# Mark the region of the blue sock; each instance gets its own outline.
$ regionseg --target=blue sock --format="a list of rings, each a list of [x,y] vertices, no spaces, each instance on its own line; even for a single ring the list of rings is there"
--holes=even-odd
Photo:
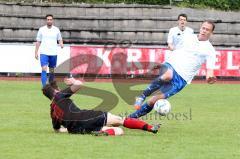
[[[53,81],[55,76],[54,77],[54,73],[49,73],[49,83]]]
[[[41,76],[41,80],[43,88],[46,84],[47,80],[47,72],[46,71],[42,71]]]
[[[140,96],[144,97],[144,99],[149,96],[161,87],[161,85],[162,81],[159,81],[158,78],[154,80],[153,80],[151,84],[144,90],[142,95]]]
[[[145,115],[150,112],[153,108],[153,106],[149,106],[146,101],[141,107],[141,108],[128,116],[131,118],[138,118]]]

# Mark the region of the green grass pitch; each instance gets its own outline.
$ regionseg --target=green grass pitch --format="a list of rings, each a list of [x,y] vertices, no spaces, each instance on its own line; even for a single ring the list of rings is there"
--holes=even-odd
[[[172,105],[172,113],[170,117],[161,118],[155,114],[150,115],[144,118],[150,123],[162,123],[162,127],[157,135],[137,130],[124,129],[126,135],[118,137],[96,137],[89,135],[81,135],[55,134],[52,129],[49,113],[49,101],[41,94],[40,87],[40,82],[35,82],[23,81],[19,82],[13,81],[0,81],[0,159],[11,159],[93,159],[106,159],[111,158],[118,159],[123,159],[127,158],[134,159],[140,159],[144,158],[153,159],[240,159],[240,85],[220,84],[211,85],[203,84],[193,84],[188,86],[183,91],[169,99]],[[117,94],[111,83],[86,83],[87,86],[109,91],[119,97],[118,105],[111,112],[115,114],[121,114],[133,112],[133,108],[121,99]],[[80,107],[85,108],[91,108],[95,105],[101,102],[101,99],[77,94],[73,98]],[[147,85],[145,84],[137,86],[133,86],[135,90],[142,89]]]

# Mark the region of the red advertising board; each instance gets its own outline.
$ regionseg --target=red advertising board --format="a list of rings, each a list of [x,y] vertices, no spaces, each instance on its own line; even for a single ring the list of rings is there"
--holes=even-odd
[[[163,62],[171,52],[165,48],[119,48],[87,46],[71,46],[71,73],[78,74],[133,74],[138,75],[148,73],[151,68],[155,65]],[[215,66],[215,76],[240,76],[240,50],[217,50],[217,60]],[[203,65],[198,75],[200,76],[204,76],[206,72],[205,69],[205,65]]]

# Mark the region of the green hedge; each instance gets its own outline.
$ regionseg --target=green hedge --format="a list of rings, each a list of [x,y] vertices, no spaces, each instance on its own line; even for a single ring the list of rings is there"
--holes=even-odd
[[[169,5],[169,0],[51,0],[57,2],[70,3],[74,3],[72,2],[79,3],[93,3],[100,4],[98,3],[114,4],[118,4],[122,3],[129,4],[139,4],[156,5]]]
[[[183,0],[183,2],[177,3],[179,4],[175,3],[176,4],[179,6],[189,7],[200,8],[213,8],[223,10],[240,10],[240,0]]]

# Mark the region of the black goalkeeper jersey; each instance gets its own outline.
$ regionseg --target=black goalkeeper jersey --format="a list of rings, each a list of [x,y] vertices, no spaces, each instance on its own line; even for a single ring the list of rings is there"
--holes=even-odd
[[[67,88],[57,93],[56,94],[52,103],[51,104],[51,112],[52,124],[54,129],[58,129],[62,126],[61,125],[68,129],[68,132],[73,133],[88,133],[92,131],[99,131],[106,123],[107,117],[107,113],[101,111],[87,110],[83,110],[77,107],[74,103],[70,98],[73,93],[70,88],[70,87]]]

